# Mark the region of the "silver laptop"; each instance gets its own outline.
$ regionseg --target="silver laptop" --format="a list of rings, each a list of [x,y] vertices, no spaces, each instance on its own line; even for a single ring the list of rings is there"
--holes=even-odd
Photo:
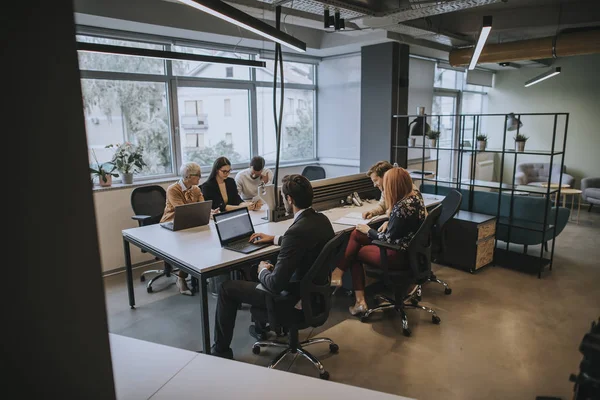
[[[213,217],[220,241],[222,247],[231,250],[247,254],[260,249],[272,245],[268,243],[256,244],[248,242],[250,238],[255,231],[247,208],[242,208],[216,214]]]
[[[172,221],[160,223],[161,226],[172,231],[177,231],[194,227],[206,225],[209,223],[211,214],[212,200],[205,201],[176,206],[174,212],[174,217]]]

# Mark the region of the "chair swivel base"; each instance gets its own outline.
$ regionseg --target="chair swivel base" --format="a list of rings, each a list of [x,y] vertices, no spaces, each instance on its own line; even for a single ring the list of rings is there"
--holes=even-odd
[[[434,310],[428,307],[421,305],[414,301],[417,290],[405,297],[403,304],[399,306],[397,305],[396,301],[386,296],[378,294],[374,296],[380,303],[379,305],[366,311],[361,317],[361,322],[367,322],[369,318],[374,312],[381,311],[388,309],[394,309],[401,314],[403,331],[404,336],[410,337],[412,333],[408,325],[408,319],[404,309],[419,309],[432,314],[432,323],[439,324],[441,320]]]
[[[434,273],[432,272],[428,279],[429,282],[433,282],[441,285],[444,286],[444,292],[446,295],[450,295],[452,293],[452,289],[449,287],[448,283],[442,280],[438,279]]]
[[[140,281],[145,283],[146,279],[146,275],[151,274],[157,274],[151,278],[148,282],[146,286],[147,286],[147,293],[152,293],[153,291],[152,285],[153,285],[155,281],[156,281],[162,277],[169,277],[180,270],[176,269],[168,272],[168,273],[164,270],[148,270],[143,272],[140,276]]]
[[[260,355],[261,347],[277,347],[286,348],[269,364],[268,368],[273,369],[289,354],[299,353],[307,359],[318,369],[320,379],[329,380],[329,373],[324,368],[321,362],[304,348],[304,347],[318,343],[329,343],[329,348],[331,353],[337,353],[340,347],[328,338],[314,338],[298,343],[297,348],[290,347],[289,343],[285,343],[274,341],[258,341],[254,343],[252,350],[254,354]]]

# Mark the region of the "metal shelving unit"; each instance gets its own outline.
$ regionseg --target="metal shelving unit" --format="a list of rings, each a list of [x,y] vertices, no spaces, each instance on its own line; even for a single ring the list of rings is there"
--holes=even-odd
[[[434,183],[437,192],[438,185],[457,188],[468,188],[470,197],[469,204],[472,209],[474,191],[478,188],[497,190],[498,196],[496,229],[501,226],[508,228],[508,238],[504,249],[498,247],[498,239],[496,239],[496,251],[494,257],[494,264],[514,267],[523,270],[536,270],[539,278],[546,265],[551,271],[555,247],[555,240],[553,240],[549,258],[544,256],[546,237],[555,237],[558,215],[556,212],[553,221],[549,221],[549,211],[552,203],[551,195],[555,196],[557,205],[560,197],[569,119],[569,113],[514,113],[519,122],[523,117],[553,118],[553,126],[551,144],[549,150],[526,150],[521,152],[507,146],[507,130],[508,114],[455,114],[433,115],[393,115],[398,127],[404,120],[406,124],[405,129],[399,129],[391,150],[391,160],[406,168],[407,160],[400,160],[400,149],[406,154],[408,149],[422,149],[421,163],[424,176],[427,150],[438,155],[434,178],[422,178],[421,181]],[[560,176],[557,188],[551,186],[552,173],[550,173],[545,186],[514,185],[518,157],[524,155],[549,157],[550,172],[558,164],[554,158],[560,158]],[[424,118],[433,122],[430,126],[440,130],[441,119],[445,117],[453,117],[456,124],[454,130],[458,136],[459,147],[439,146],[439,139],[436,147],[426,146],[426,125],[421,123],[423,142],[420,146],[408,146],[411,120],[418,118]],[[514,196],[522,194],[545,196],[544,223],[513,218]],[[509,250],[511,229],[516,228],[542,233],[542,242],[539,257],[515,252]],[[475,147],[476,137],[481,131],[482,118],[497,117],[504,120],[502,143],[502,147],[479,150]],[[475,180],[477,166],[476,157],[477,153],[494,153],[500,157],[500,174],[498,182]],[[456,152],[456,177],[439,179],[439,153],[445,151]],[[502,199],[502,194],[510,194],[510,211],[508,217],[499,217]],[[512,163],[512,184],[504,183],[504,166],[508,164],[507,155],[514,156]],[[472,159],[468,178],[462,178],[464,156],[470,154]],[[559,118],[564,118],[564,132],[562,132],[562,143],[557,146],[557,127]],[[472,148],[461,146],[466,140],[471,140]],[[472,126],[467,130],[467,118],[472,119]],[[520,123],[514,133],[519,134]],[[401,132],[405,132],[403,140],[399,140],[402,136]]]

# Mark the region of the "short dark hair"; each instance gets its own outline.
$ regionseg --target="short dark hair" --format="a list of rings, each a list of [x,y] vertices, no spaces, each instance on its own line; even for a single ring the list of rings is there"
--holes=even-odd
[[[293,200],[297,208],[302,209],[310,207],[313,201],[313,189],[311,184],[307,178],[299,174],[291,174],[283,177],[282,182],[282,191],[285,196],[290,196]]]
[[[383,178],[384,174],[393,167],[392,164],[387,161],[380,161],[375,164],[371,166],[367,173],[368,178],[369,177],[374,173],[378,176],[378,177]]]
[[[261,156],[256,156],[252,158],[250,162],[250,165],[254,171],[259,171],[263,170],[265,163],[265,161],[263,157]]]

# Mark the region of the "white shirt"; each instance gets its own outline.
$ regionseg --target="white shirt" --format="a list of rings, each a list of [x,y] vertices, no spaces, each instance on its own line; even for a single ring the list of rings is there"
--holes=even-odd
[[[235,179],[238,192],[243,200],[254,200],[258,195],[258,188],[263,182],[261,177],[254,179],[251,176],[253,172],[252,167],[250,167],[236,174]],[[271,183],[273,179],[273,172],[267,168],[263,168],[262,174],[267,176],[268,179],[267,184]]]

